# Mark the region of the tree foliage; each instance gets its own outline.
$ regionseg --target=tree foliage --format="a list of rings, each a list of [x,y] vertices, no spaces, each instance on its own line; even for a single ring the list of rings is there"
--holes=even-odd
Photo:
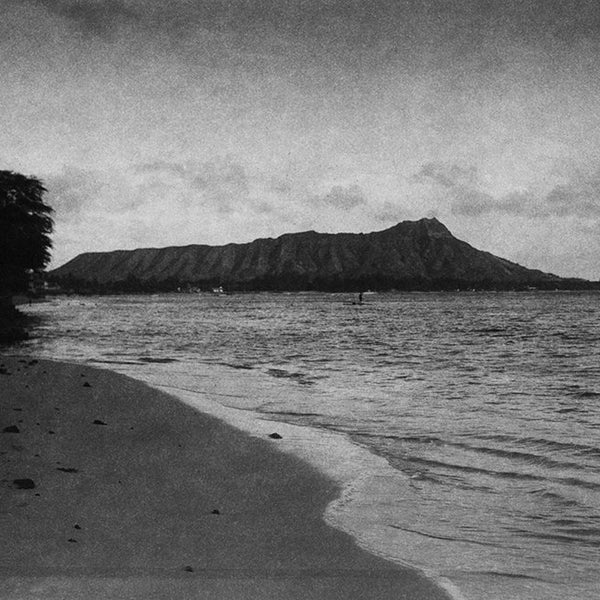
[[[50,235],[53,229],[52,208],[44,202],[43,196],[46,190],[40,180],[10,171],[0,171],[0,292],[11,293],[25,290],[28,282],[28,273],[32,270],[42,270],[48,263],[51,256],[50,252],[52,245]]]

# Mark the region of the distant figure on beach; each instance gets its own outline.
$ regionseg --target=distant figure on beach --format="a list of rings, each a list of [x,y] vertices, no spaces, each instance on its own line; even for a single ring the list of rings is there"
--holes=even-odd
[[[363,292],[361,291],[358,296],[358,303],[361,304],[363,303]]]

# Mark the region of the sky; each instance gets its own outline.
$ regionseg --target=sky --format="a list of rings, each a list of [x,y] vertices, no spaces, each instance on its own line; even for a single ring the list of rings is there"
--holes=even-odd
[[[46,184],[48,202],[56,211],[52,268],[83,252],[176,245],[245,242],[295,231],[366,232],[388,228],[401,221],[436,216],[457,237],[478,248],[530,267],[565,276],[600,279],[600,4],[595,0],[89,0],[2,0],[0,7],[0,168],[38,177]]]

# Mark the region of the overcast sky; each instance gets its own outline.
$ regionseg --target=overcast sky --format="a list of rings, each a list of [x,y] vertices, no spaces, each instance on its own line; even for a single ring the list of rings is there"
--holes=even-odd
[[[311,229],[324,232],[381,230],[402,220],[436,216],[458,237],[479,248],[529,266],[562,275],[600,279],[600,2],[594,0],[65,0],[2,0],[0,4],[0,167],[38,176],[45,182],[56,219],[54,267],[84,251],[200,243],[223,244]]]

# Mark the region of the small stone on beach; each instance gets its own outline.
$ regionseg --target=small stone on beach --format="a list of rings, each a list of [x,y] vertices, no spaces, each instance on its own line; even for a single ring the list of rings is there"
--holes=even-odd
[[[193,572],[193,568],[190,566],[185,566],[183,570],[187,572]]]
[[[282,436],[279,434],[275,432],[276,433],[271,433],[268,437],[272,439],[282,439]]]
[[[93,422],[93,424],[98,425],[106,425],[106,423],[101,420],[97,419],[96,418]]]
[[[20,432],[19,428],[15,425],[10,425],[12,426],[8,426],[3,429],[3,433],[20,433]]]
[[[84,382],[83,387],[91,387],[90,383],[88,382]]]
[[[218,509],[214,509],[211,514],[215,515],[219,515],[221,514],[219,510]]]
[[[32,489],[36,487],[34,482],[32,479],[26,478],[21,478],[19,479],[15,479],[14,478],[13,483],[17,489]]]

